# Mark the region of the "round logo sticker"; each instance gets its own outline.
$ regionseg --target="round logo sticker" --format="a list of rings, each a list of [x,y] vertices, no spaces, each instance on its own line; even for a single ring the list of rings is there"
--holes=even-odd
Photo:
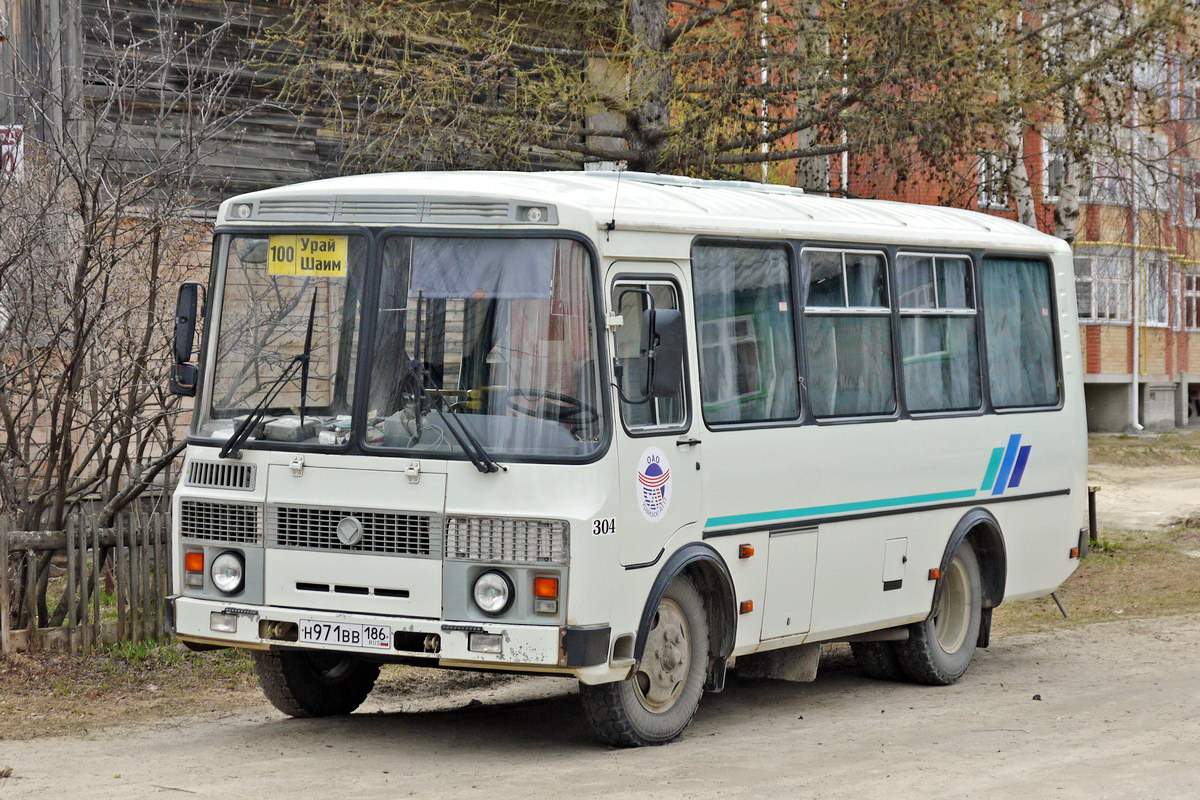
[[[638,465],[638,479],[640,491],[640,506],[642,515],[647,521],[656,522],[663,517],[669,508],[671,497],[671,478],[669,462],[663,451],[656,447],[648,447],[641,455]]]

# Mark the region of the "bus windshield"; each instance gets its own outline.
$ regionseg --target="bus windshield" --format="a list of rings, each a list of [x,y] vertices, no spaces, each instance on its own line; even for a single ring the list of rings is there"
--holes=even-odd
[[[353,430],[365,430],[364,449],[415,455],[465,456],[464,438],[496,458],[586,459],[600,448],[606,428],[600,399],[597,337],[590,258],[579,242],[546,238],[392,236],[382,239],[373,265],[367,238],[358,234],[268,234],[224,236],[225,267],[208,398],[198,406],[194,434],[225,442],[259,404],[266,410],[245,436],[248,443],[338,447],[349,444]],[[359,331],[369,323],[374,330],[367,363],[359,364]],[[363,302],[370,273],[378,273],[378,300],[368,309]],[[355,375],[368,370],[366,402],[354,403]],[[361,426],[354,425],[354,413],[365,415]]]
[[[588,253],[578,242],[545,238],[437,237],[394,237],[383,241],[368,407],[367,446],[430,453],[454,451],[458,446],[445,418],[453,413],[488,452],[497,457],[585,457],[599,449],[604,429],[600,398],[595,315]]]

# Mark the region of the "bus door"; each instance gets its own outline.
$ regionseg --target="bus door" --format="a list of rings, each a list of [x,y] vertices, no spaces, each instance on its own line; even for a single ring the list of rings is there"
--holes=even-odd
[[[685,526],[699,522],[700,510],[699,436],[693,437],[693,416],[688,395],[687,331],[690,310],[681,290],[681,273],[673,264],[625,262],[614,263],[609,272],[609,307],[624,320],[613,332],[614,382],[619,390],[615,405],[619,410],[616,440],[619,470],[620,516],[616,522],[621,562],[626,565],[656,561],[671,535]],[[646,350],[646,312],[650,309],[679,312],[680,317],[663,321],[673,326],[657,333],[673,339],[676,346],[661,346],[655,350],[657,363],[652,370]],[[660,364],[664,356],[683,361],[678,384],[665,385],[662,379],[668,367]],[[647,389],[650,381],[660,385],[650,398]]]

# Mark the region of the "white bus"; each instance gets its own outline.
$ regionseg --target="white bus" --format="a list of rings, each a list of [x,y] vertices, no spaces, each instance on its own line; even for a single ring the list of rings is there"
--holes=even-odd
[[[269,700],[290,716],[345,714],[360,706],[384,663],[551,674],[578,679],[587,717],[601,739],[623,747],[668,742],[687,727],[704,691],[721,691],[727,668],[771,661],[812,677],[820,642],[849,641],[868,675],[934,684],[954,683],[988,639],[993,610],[1004,601],[1050,594],[1072,572],[1084,545],[1086,439],[1071,254],[1063,242],[1007,220],[960,210],[812,196],[789,188],[639,174],[434,172],[337,178],[245,194],[220,206],[210,283],[181,288],[172,389],[196,397],[183,479],[174,499],[173,630],[191,647],[247,647]],[[192,356],[197,316],[206,323],[197,361]]]

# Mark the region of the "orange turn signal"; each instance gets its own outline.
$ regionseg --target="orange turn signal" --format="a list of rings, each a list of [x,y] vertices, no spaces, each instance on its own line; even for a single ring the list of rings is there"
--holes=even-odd
[[[184,562],[185,570],[189,572],[204,572],[204,556],[203,552],[193,552],[185,552]]]
[[[743,614],[749,613],[753,611],[754,605],[752,600],[747,600],[740,603],[740,613]]]
[[[934,568],[930,569],[928,574],[929,580],[938,580],[941,576],[941,572],[940,568]]]
[[[558,598],[558,578],[548,577],[536,577],[534,580],[534,596],[541,598]]]
[[[755,552],[754,547],[751,545],[743,544],[739,546],[739,559],[745,559],[754,556]]]
[[[1069,557],[1073,559],[1079,557],[1080,553],[1079,547],[1072,547],[1070,550]]]

